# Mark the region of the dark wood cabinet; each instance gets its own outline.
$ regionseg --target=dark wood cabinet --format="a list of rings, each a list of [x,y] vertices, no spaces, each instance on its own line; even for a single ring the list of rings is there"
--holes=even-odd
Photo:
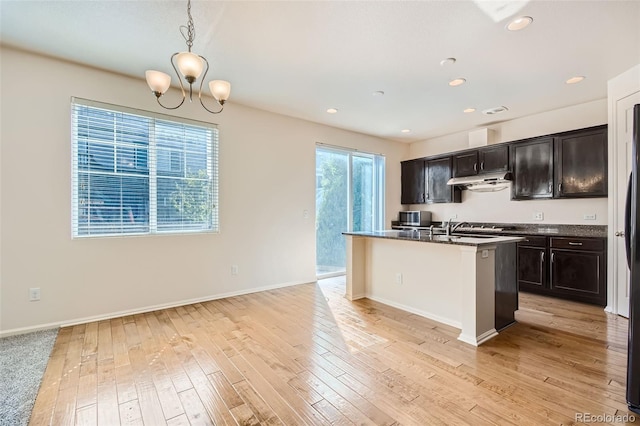
[[[513,178],[511,199],[518,200],[549,198],[553,198],[553,138],[548,137],[534,139],[526,142],[515,143],[510,147],[511,153],[511,163]]]
[[[476,175],[478,172],[478,160],[479,154],[477,149],[472,151],[467,151],[456,154],[452,156],[453,162],[453,177],[460,177]]]
[[[453,186],[447,185],[448,180],[452,177],[452,157],[445,157],[427,160],[425,163],[426,183],[425,181],[426,195],[426,203],[456,203],[461,201],[461,190]]]
[[[550,290],[555,294],[563,295],[574,300],[606,306],[606,280],[605,271],[606,265],[605,239],[570,238],[560,238],[552,237],[550,243]]]
[[[517,252],[518,286],[519,290],[603,306],[606,306],[606,238],[584,238],[528,236],[525,241],[519,242]]]
[[[509,145],[502,145],[492,146],[479,149],[478,153],[479,167],[479,172],[486,173],[505,171],[510,170],[509,163]]]
[[[413,160],[401,162],[401,204],[420,204],[426,202],[425,193],[425,161],[421,159]]]
[[[602,125],[597,127],[568,133],[555,137],[554,141],[555,155],[554,198],[596,197],[607,197],[607,127]]]
[[[546,237],[537,237],[526,237],[525,241],[518,243],[517,255],[518,257],[518,286],[520,290],[531,291],[540,291],[547,288],[547,269],[546,265],[547,255],[547,244]]]
[[[453,177],[457,177],[472,176],[481,173],[487,173],[505,171],[509,171],[509,166],[508,145],[496,145],[469,151],[465,151],[452,155],[453,163]]]
[[[512,182],[511,189],[511,200],[520,200],[566,198],[607,197],[607,125],[588,128],[518,141],[487,146],[434,157],[424,158],[402,162],[402,204],[441,203],[460,202],[460,189],[447,187],[445,182],[451,177],[461,177],[494,172],[511,171]]]

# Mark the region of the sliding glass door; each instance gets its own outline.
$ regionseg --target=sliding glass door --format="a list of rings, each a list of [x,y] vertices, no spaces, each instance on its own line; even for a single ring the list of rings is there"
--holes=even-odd
[[[316,148],[316,270],[319,277],[341,274],[345,272],[346,257],[345,238],[341,233],[347,231],[369,231],[384,228],[384,156],[321,146]]]

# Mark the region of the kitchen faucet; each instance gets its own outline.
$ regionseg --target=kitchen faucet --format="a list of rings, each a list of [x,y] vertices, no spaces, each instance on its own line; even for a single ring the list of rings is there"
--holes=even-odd
[[[465,224],[468,225],[470,224],[467,222],[459,222],[452,227],[451,224],[451,220],[455,218],[450,218],[446,223],[446,235],[449,236],[457,229],[463,225]]]
[[[451,226],[451,222],[454,218],[452,217],[451,219],[450,217],[446,223],[445,230],[446,236],[450,236],[452,231]]]

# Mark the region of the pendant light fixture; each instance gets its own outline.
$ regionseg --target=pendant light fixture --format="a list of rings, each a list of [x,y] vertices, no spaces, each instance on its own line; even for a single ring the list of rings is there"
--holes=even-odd
[[[203,83],[209,69],[209,62],[202,56],[191,52],[193,43],[195,38],[195,29],[193,19],[191,15],[191,0],[187,1],[187,9],[188,21],[186,26],[180,26],[180,32],[185,39],[188,51],[175,53],[171,57],[171,63],[178,78],[182,94],[182,100],[177,106],[171,107],[166,106],[161,103],[160,99],[170,86],[171,80],[171,76],[163,72],[152,70],[147,70],[145,74],[147,83],[156,97],[158,104],[166,109],[177,109],[183,104],[186,98],[186,94],[182,80],[183,77],[189,85],[189,100],[192,101],[193,85],[203,73],[198,90],[198,97],[203,108],[211,113],[216,114],[221,112],[230,94],[230,83],[222,80],[214,80],[208,83],[209,88],[214,98],[221,108],[217,111],[209,110],[202,100],[202,89]]]

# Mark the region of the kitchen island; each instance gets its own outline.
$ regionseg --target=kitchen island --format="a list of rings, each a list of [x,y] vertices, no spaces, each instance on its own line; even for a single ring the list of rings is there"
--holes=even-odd
[[[459,340],[477,346],[497,335],[497,319],[505,314],[505,305],[501,301],[504,295],[515,296],[515,306],[511,304],[506,313],[513,318],[513,311],[517,309],[516,268],[516,244],[522,237],[430,235],[427,231],[390,231],[354,232],[344,233],[347,245],[347,273],[346,296],[350,301],[366,297],[461,329]]]

